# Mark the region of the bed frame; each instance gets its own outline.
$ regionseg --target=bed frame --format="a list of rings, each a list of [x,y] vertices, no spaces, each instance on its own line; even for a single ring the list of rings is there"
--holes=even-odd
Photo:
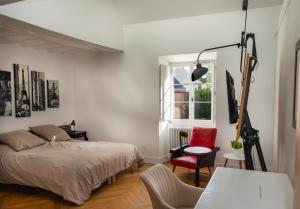
[[[106,180],[108,184],[114,184],[116,181],[116,175],[121,172],[127,170],[128,170],[132,173],[134,169],[139,168],[141,168],[144,164],[144,163],[143,159],[139,158],[132,162],[132,164],[131,164],[125,168],[114,175],[109,177],[105,180],[103,181],[106,182]]]

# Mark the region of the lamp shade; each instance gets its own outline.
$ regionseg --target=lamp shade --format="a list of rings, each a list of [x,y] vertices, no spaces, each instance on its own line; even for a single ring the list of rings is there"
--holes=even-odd
[[[197,66],[195,70],[193,72],[191,76],[192,81],[195,81],[199,79],[203,76],[208,72],[208,68],[204,67],[200,64],[195,65]]]

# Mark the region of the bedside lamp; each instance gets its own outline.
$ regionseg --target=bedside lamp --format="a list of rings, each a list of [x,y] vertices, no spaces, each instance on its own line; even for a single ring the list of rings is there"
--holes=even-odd
[[[71,131],[75,131],[75,121],[73,119],[70,125],[71,125]]]

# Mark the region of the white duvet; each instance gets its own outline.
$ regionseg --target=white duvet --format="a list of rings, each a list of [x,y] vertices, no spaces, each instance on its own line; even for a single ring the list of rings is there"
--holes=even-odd
[[[0,182],[3,183],[27,185],[34,187],[39,187],[53,192],[61,196],[66,200],[73,202],[80,205],[84,203],[89,198],[91,191],[101,185],[105,179],[117,173],[131,165],[134,161],[138,160],[140,156],[137,147],[133,145],[124,143],[96,142],[74,141],[49,143],[27,150],[17,152],[5,145],[0,145]]]

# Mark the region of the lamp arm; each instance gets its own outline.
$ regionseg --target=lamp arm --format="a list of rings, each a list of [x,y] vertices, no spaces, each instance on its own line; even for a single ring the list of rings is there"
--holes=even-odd
[[[199,53],[197,60],[197,64],[199,64],[200,55],[205,52],[207,51],[219,49],[224,48],[235,46],[237,46],[239,48],[241,45],[241,43],[236,43],[234,44],[226,45],[217,47],[209,48],[205,49]]]

